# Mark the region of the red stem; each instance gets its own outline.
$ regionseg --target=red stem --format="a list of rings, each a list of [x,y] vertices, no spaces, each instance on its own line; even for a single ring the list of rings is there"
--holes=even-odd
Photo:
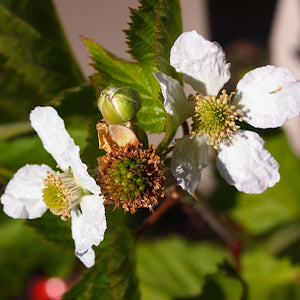
[[[179,200],[179,196],[178,194],[174,192],[153,212],[153,214],[148,217],[142,225],[141,227],[136,230],[134,234],[136,238],[139,238],[150,226],[154,224],[165,214],[168,209],[172,207],[174,203],[175,203]]]

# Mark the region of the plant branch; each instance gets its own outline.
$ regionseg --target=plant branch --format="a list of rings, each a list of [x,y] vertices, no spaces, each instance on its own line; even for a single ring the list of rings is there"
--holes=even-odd
[[[153,214],[148,217],[145,221],[134,233],[134,234],[137,239],[141,237],[144,232],[151,226],[157,222],[166,212],[169,209],[179,200],[180,196],[177,192],[172,192],[166,199],[153,213]]]
[[[242,244],[240,240],[235,236],[232,233],[219,218],[210,208],[204,201],[200,201],[197,196],[193,193],[193,198],[198,201],[192,205],[193,207],[202,217],[210,226],[221,238],[226,244],[230,251],[237,270],[240,270],[240,257],[242,250]]]
[[[194,208],[210,226],[226,243],[227,244],[229,244],[235,240],[235,238],[220,221],[215,213],[208,207],[204,201],[199,200],[197,196],[194,194],[195,195],[191,195],[198,201],[192,205]]]

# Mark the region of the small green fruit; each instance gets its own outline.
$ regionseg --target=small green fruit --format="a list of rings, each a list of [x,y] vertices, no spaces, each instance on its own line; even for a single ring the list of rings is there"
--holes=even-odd
[[[140,97],[137,91],[131,88],[127,87],[109,87],[102,90],[102,91],[98,100],[98,107],[102,114],[104,119],[108,124],[115,125],[123,124],[128,121],[134,118],[136,114],[139,110],[141,106],[141,102]]]

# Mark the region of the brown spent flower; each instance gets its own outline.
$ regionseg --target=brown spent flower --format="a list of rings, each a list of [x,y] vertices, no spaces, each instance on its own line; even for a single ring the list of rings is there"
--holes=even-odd
[[[115,203],[116,208],[121,204],[126,212],[135,213],[138,208],[148,208],[151,210],[153,205],[157,203],[159,198],[163,197],[164,182],[165,178],[161,169],[163,162],[155,152],[154,144],[147,149],[143,149],[141,143],[137,141],[120,148],[113,146],[110,152],[103,156],[98,158],[99,169],[100,173],[97,179],[101,188],[104,197],[107,203]]]

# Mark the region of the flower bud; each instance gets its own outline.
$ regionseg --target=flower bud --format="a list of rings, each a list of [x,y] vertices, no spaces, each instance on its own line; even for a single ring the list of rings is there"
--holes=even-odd
[[[112,139],[119,147],[123,147],[127,145],[128,144],[133,144],[137,141],[138,141],[136,136],[132,130],[125,126],[119,125],[110,125],[109,128],[109,132]]]
[[[103,89],[98,100],[98,107],[102,114],[105,121],[109,124],[115,125],[122,124],[134,118],[136,114],[139,110],[141,106],[140,96],[139,96],[138,92],[131,88],[127,87],[110,87]]]
[[[136,136],[134,132],[129,128],[125,126],[121,125],[109,125],[106,123],[102,122],[98,122],[96,126],[97,132],[98,130],[98,135],[99,149],[104,149],[107,153],[111,152],[113,147],[117,148],[120,147],[126,146],[128,144],[133,144],[138,141]]]

